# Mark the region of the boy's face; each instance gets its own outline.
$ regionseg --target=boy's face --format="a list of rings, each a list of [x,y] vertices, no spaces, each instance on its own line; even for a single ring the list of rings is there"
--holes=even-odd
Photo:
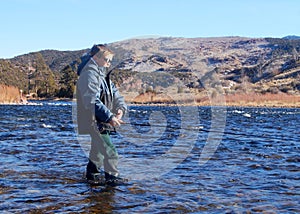
[[[97,54],[93,57],[96,62],[97,62],[98,66],[103,67],[110,67],[113,56],[112,54],[98,54],[100,53]]]
[[[103,57],[105,62],[105,65],[103,66],[108,67],[110,67],[113,56],[114,55],[108,55]]]

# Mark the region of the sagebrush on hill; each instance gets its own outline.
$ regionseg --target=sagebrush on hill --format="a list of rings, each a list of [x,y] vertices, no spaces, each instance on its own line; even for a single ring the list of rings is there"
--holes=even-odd
[[[138,91],[145,91],[146,87],[151,87],[155,90],[162,90],[164,84],[166,88],[171,86],[179,88],[195,89],[201,91],[206,89],[206,84],[216,87],[222,87],[225,94],[246,93],[283,93],[299,95],[300,81],[300,39],[264,38],[223,37],[215,38],[181,38],[163,37],[161,38],[135,39],[121,41],[108,44],[111,49],[116,53],[112,64],[116,66],[113,76],[114,80],[123,92]],[[88,49],[72,51],[45,50],[18,56],[12,59],[0,60],[0,83],[15,86],[27,93],[34,93],[41,97],[72,97],[77,77],[69,65],[80,58]],[[174,77],[165,81],[166,73]],[[207,84],[207,76],[214,77]]]

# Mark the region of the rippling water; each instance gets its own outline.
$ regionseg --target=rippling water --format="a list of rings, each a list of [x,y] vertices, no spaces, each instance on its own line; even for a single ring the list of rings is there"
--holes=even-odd
[[[117,135],[112,136],[120,154],[120,168],[123,175],[131,179],[128,186],[110,187],[91,187],[84,182],[83,175],[87,161],[86,154],[89,144],[77,137],[72,117],[72,102],[41,102],[40,105],[0,105],[0,152],[1,158],[0,173],[0,211],[6,213],[118,213],[198,213],[242,213],[251,212],[300,213],[300,122],[300,109],[258,108],[231,108],[223,109],[204,107],[152,107],[132,106],[126,119],[128,124],[122,126]]]

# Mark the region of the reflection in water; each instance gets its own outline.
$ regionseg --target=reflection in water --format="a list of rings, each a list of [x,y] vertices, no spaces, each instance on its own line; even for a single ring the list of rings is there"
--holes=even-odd
[[[180,112],[177,107],[131,107],[128,120],[131,128],[141,136],[126,134],[126,125],[114,136],[122,161],[132,161],[139,160],[142,165],[147,165],[151,159],[155,160],[168,151],[180,139],[188,139],[189,134],[197,134],[197,138],[188,154],[182,153],[184,159],[173,168],[163,173],[159,172],[161,167],[154,168],[152,173],[162,174],[158,177],[145,174],[143,178],[131,180],[127,186],[111,187],[91,187],[84,182],[84,173],[87,160],[84,150],[78,142],[71,116],[71,103],[66,102],[48,103],[43,101],[43,105],[20,106],[4,105],[0,106],[0,153],[1,157],[0,174],[0,211],[15,213],[125,213],[153,213],[176,212],[180,213],[199,212],[230,213],[255,212],[296,213],[300,212],[299,200],[300,184],[299,170],[300,166],[299,150],[300,134],[300,109],[228,108],[223,140],[212,157],[204,165],[199,165],[199,158],[207,139],[210,128],[211,110],[208,106],[199,108],[199,122],[196,126],[204,126],[201,130],[188,130],[180,132],[181,127]],[[133,123],[152,124],[159,122],[159,118],[163,118],[162,127],[132,125]],[[128,177],[133,170],[121,164],[121,172]],[[142,175],[143,166],[139,170]],[[168,126],[163,128],[164,122]],[[170,159],[178,157],[169,156]]]

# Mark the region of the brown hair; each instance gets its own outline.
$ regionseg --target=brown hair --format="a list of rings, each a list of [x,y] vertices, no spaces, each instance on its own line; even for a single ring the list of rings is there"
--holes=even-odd
[[[100,44],[96,45],[95,45],[91,48],[90,53],[90,55],[93,56],[97,54],[97,53],[101,51],[102,52],[101,56],[104,55],[114,55],[113,51],[109,49],[106,45]]]

